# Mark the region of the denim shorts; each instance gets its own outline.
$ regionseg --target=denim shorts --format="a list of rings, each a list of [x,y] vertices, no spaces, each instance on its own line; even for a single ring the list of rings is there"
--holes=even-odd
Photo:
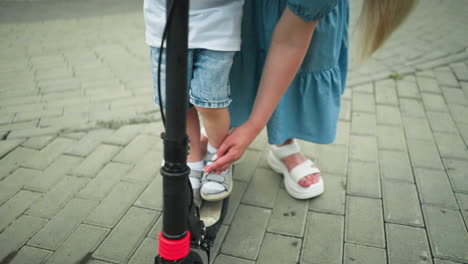
[[[235,53],[234,51],[218,51],[203,49],[189,49],[188,54],[188,90],[189,106],[193,105],[205,108],[226,108],[232,101],[230,94],[229,75]],[[150,47],[150,54],[152,66],[153,83],[155,98],[155,103],[159,106],[158,87],[158,61],[160,48]],[[165,107],[165,74],[166,64],[165,51],[164,49],[161,67],[161,93],[163,101],[163,107]]]

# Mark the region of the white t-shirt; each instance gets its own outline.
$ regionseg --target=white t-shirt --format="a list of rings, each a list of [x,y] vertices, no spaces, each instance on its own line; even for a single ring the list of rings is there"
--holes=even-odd
[[[243,4],[244,0],[190,0],[189,19],[189,33],[188,44],[190,49],[201,48],[222,51],[236,51],[240,50],[241,38],[241,25]],[[160,47],[163,32],[166,21],[166,0],[144,0],[144,14],[146,26],[146,38],[147,44],[151,46]]]

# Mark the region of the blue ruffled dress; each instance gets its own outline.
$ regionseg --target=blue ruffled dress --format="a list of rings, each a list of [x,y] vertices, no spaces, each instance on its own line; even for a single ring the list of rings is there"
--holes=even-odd
[[[322,144],[327,144],[333,142],[336,136],[336,131],[340,108],[340,99],[345,88],[348,60],[348,42],[349,0],[245,0],[242,28],[242,42],[241,51],[236,55],[231,74],[231,95],[233,100],[230,106],[231,120],[232,126],[239,126],[247,120],[252,109],[266,56],[274,28],[286,6],[303,19],[309,21],[319,20],[305,58],[296,76],[272,116],[267,126],[269,144],[281,144],[289,138],[295,138]]]

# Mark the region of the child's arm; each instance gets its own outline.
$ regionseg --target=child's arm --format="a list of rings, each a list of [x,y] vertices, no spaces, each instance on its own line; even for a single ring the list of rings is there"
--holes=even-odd
[[[291,83],[301,65],[309,46],[314,31],[318,21],[307,22],[296,15],[287,7],[275,28],[263,72],[252,113],[247,121],[242,125],[234,130],[224,141],[217,153],[218,159],[213,165],[205,167],[207,171],[215,170],[220,171],[225,170],[232,163],[240,158],[250,144],[266,125],[279,101]]]

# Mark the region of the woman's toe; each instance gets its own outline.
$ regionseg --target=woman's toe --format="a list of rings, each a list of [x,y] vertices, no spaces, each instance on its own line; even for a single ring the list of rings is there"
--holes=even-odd
[[[318,183],[320,179],[320,173],[316,173],[314,174],[308,175],[300,179],[299,184],[301,186],[305,188],[309,187],[314,184]]]

